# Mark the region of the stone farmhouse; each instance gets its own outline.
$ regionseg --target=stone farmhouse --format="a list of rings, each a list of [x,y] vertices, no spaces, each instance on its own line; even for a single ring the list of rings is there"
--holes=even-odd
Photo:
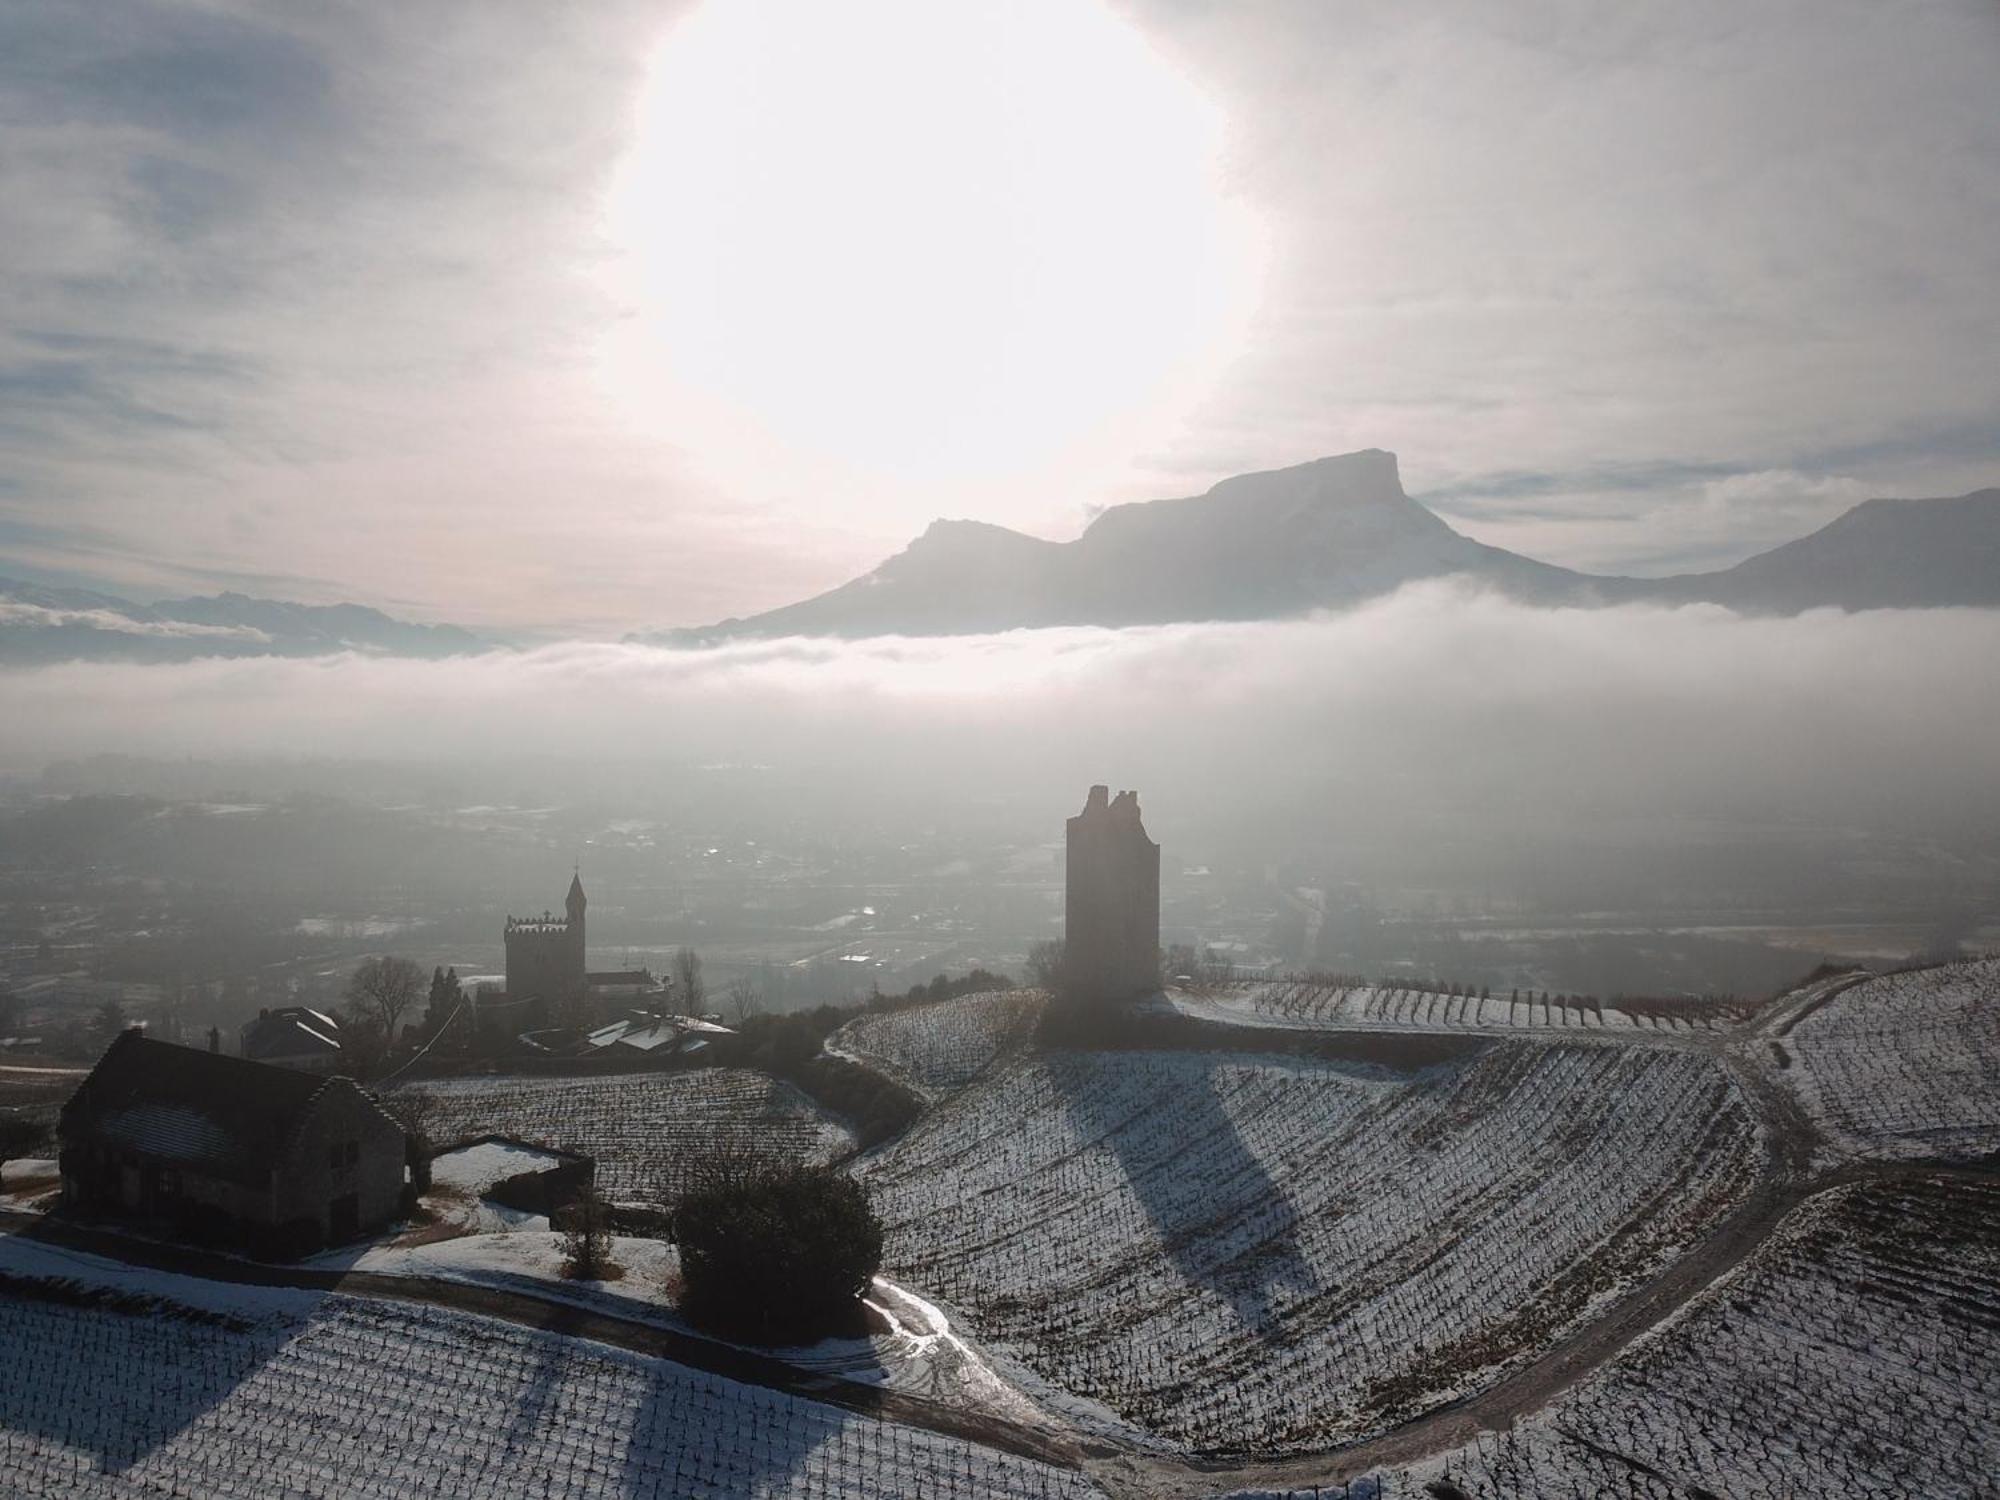
[[[61,1111],[58,1130],[64,1208],[76,1213],[154,1222],[201,1243],[243,1245],[263,1253],[296,1254],[378,1230],[397,1216],[405,1189],[408,1146],[404,1132],[356,1083],[152,1040],[135,1029],[120,1034]]]

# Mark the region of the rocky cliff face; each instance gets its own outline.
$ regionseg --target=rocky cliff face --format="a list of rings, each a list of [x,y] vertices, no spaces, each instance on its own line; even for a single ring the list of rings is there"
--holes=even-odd
[[[1467,572],[1523,597],[1567,599],[1587,586],[1585,578],[1466,539],[1403,492],[1393,454],[1371,450],[1223,481],[1201,496],[1116,506],[1100,515],[1075,542],[1057,544],[976,522],[939,522],[903,552],[868,574],[822,596],[753,617],[667,637],[676,640],[783,635],[947,634],[1061,624],[1124,625],[1198,620],[1269,618],[1352,604],[1418,579]]]

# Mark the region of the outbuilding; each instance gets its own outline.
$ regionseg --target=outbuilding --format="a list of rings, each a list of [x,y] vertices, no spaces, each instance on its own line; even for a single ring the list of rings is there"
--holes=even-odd
[[[196,1242],[242,1244],[266,1253],[295,1254],[378,1230],[397,1217],[406,1180],[406,1134],[356,1083],[344,1077],[325,1077],[149,1039],[135,1029],[121,1033],[63,1108],[58,1126],[64,1207],[76,1213],[162,1223]]]

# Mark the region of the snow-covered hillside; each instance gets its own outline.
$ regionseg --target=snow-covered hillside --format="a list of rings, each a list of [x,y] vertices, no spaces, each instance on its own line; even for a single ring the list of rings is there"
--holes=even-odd
[[[430,1496],[506,1500],[585,1495],[768,1497],[772,1500],[869,1500],[898,1495],[1077,1500],[1099,1493],[1076,1473],[574,1338],[442,1310],[116,1271],[100,1276],[88,1257],[57,1262],[16,1238],[0,1238],[0,1271],[113,1281],[124,1305],[73,1306],[0,1281],[0,1493],[11,1495],[266,1497],[277,1496]]]
[[[1341,1443],[1463,1389],[1577,1321],[1596,1298],[1697,1236],[1744,1192],[1757,1166],[1756,1131],[1724,1068],[1696,1052],[1504,1041],[1463,1062],[1412,1076],[1352,1065],[1210,1053],[1068,1053],[1012,1063],[931,1111],[905,1138],[860,1166],[887,1227],[890,1272],[955,1306],[994,1348],[1014,1354],[1046,1382],[1103,1403],[1138,1425],[1195,1450],[1289,1451]]]
[[[739,1069],[704,1070],[591,1077],[476,1076],[408,1085],[436,1097],[439,1111],[429,1133],[441,1143],[497,1132],[539,1144],[579,1150],[597,1158],[597,1185],[608,1195],[619,1200],[665,1201],[675,1194],[687,1164],[709,1144],[746,1142],[801,1161],[824,1163],[854,1149],[853,1131],[791,1085],[758,1072]]]
[[[1803,1017],[1783,1042],[1795,1064],[1780,1075],[1795,1086],[1837,1149],[1847,1154],[1904,1159],[1936,1157],[1970,1158],[2000,1150],[2000,959],[1880,976],[1848,989]]]
[[[920,1096],[933,1100],[972,1081],[1002,1054],[1024,1042],[1032,1032],[1047,998],[1039,991],[1019,990],[972,995],[895,1012],[864,1014],[840,1027],[827,1041],[827,1051],[855,1059],[905,1084]]]
[[[1681,1319],[1533,1418],[1412,1469],[1368,1475],[1347,1486],[1250,1491],[1242,1497],[1353,1495],[1358,1500],[1517,1500],[1521,1497],[1606,1496],[1677,1500],[1690,1496],[1922,1496],[1929,1500],[1972,1500],[1989,1495],[2000,1468],[2000,1361],[1992,1356],[2000,1321],[2000,1183],[1922,1181],[1846,1188],[1806,1207],[1738,1274]]]
[[[1495,996],[1452,992],[1442,988],[1292,978],[1233,985],[1206,991],[1171,990],[1156,999],[1154,1007],[1194,1018],[1235,1025],[1294,1030],[1362,1030],[1506,1032],[1524,1030],[1603,1031],[1681,1034],[1719,1032],[1749,1017],[1754,1007],[1742,1002],[1693,998],[1674,1000],[1611,999],[1516,991]]]

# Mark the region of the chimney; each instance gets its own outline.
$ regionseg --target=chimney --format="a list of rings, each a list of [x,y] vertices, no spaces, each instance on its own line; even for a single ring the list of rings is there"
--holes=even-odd
[[[221,1034],[218,1026],[211,1026],[208,1032],[208,1050],[212,1053],[220,1053]]]

